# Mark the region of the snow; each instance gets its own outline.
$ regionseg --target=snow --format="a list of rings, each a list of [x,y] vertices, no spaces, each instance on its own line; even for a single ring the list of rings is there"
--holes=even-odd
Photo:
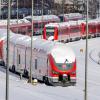
[[[60,22],[60,20],[58,16],[54,15],[44,15],[42,16],[33,16],[33,21],[43,21],[41,20],[46,21],[55,21]],[[22,19],[25,19],[30,20],[31,22],[32,16],[27,16]]]
[[[25,19],[18,19],[18,23],[28,23],[31,22]],[[7,25],[7,20],[0,20],[0,26]],[[10,21],[11,26],[13,24],[17,24],[17,19],[13,19],[11,20]]]
[[[79,40],[81,41],[71,42],[66,44],[67,46],[71,46],[74,51],[76,55],[77,63],[77,82],[76,86],[70,86],[66,87],[56,86],[57,87],[51,86],[47,86],[44,84],[39,83],[36,85],[32,85],[26,82],[28,81],[25,79],[20,80],[18,76],[11,73],[10,74],[10,91],[9,100],[44,100],[84,100],[84,92],[85,74],[85,40]],[[95,60],[99,60],[100,59],[98,55],[99,52],[100,54],[100,49],[99,45],[100,41],[100,38],[96,38],[92,39],[89,39],[89,44],[88,53],[92,56],[88,56],[88,82],[87,87],[88,91],[87,97],[88,95],[88,100],[100,100],[100,65],[96,63],[94,60]],[[0,67],[0,100],[5,100],[5,71],[4,69]],[[92,57],[94,59],[93,61],[91,58]]]

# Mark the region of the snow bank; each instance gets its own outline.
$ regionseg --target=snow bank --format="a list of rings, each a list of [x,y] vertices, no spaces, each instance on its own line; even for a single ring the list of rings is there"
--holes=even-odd
[[[90,53],[89,56],[92,60],[98,64],[100,64],[100,47],[99,49],[95,48],[97,49],[93,49]]]

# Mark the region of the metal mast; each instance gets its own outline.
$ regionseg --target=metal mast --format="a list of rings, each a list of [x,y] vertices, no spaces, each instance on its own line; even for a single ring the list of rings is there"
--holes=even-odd
[[[41,29],[41,37],[42,39],[42,35],[43,27],[43,7],[44,1],[42,0],[42,18]]]
[[[62,0],[62,9],[63,19],[63,23],[64,21],[64,10],[65,0]]]
[[[12,1],[8,0],[8,13],[7,26],[7,57],[6,61],[7,65],[6,70],[6,93],[5,100],[9,100],[9,37],[10,33],[9,35],[10,31],[10,2]]]
[[[18,24],[18,0],[17,1],[17,26]],[[18,27],[17,29],[17,34],[18,32]]]
[[[1,18],[1,0],[0,1],[0,20]]]
[[[87,5],[86,9],[87,7],[86,14],[86,47],[85,60],[85,89],[84,100],[87,100],[87,74],[88,62],[88,0],[87,0],[86,5]]]
[[[33,5],[33,0],[32,1],[32,18],[31,25],[32,29],[31,36],[31,49],[30,62],[30,73],[29,78],[29,82],[32,83],[32,57],[33,51],[32,53],[33,43],[33,33],[34,35],[33,26],[34,28],[33,23],[33,11],[34,7],[33,9],[34,3]]]

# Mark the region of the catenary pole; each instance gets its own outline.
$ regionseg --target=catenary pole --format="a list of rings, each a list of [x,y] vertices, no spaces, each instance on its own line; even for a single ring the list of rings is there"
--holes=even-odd
[[[64,10],[65,0],[62,0],[62,9],[63,19],[63,23],[64,21]]]
[[[87,72],[88,66],[88,0],[87,0],[86,5],[87,5],[86,9],[87,7],[86,12],[86,46],[85,59],[85,89],[84,100],[87,100],[87,74],[88,70]]]
[[[17,26],[18,24],[18,0],[17,1]],[[18,27],[17,29],[17,34],[18,32]]]
[[[0,20],[1,18],[1,0],[0,1]]]
[[[33,43],[33,33],[34,35],[33,26],[34,28],[33,23],[33,8],[34,10],[33,6],[34,8],[34,3],[33,2],[35,1],[32,0],[32,18],[31,25],[32,29],[31,36],[31,49],[30,62],[30,69],[29,82],[32,83],[32,59],[33,55],[32,57],[33,51],[32,53]]]
[[[8,13],[7,26],[7,57],[6,62],[7,66],[6,69],[6,93],[5,100],[9,100],[9,39],[10,25],[10,2],[12,1],[8,0]]]
[[[42,39],[42,35],[43,33],[42,34],[43,30],[43,10],[44,6],[43,5],[44,5],[44,1],[42,0],[42,9],[41,8],[42,12],[42,18],[41,29],[41,37]]]

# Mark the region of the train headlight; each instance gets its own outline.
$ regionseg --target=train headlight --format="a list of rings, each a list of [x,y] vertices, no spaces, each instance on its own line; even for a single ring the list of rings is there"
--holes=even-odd
[[[76,73],[76,71],[71,72],[72,75],[75,75]]]
[[[55,74],[59,74],[59,72],[57,72],[53,70],[52,69],[52,73]]]

